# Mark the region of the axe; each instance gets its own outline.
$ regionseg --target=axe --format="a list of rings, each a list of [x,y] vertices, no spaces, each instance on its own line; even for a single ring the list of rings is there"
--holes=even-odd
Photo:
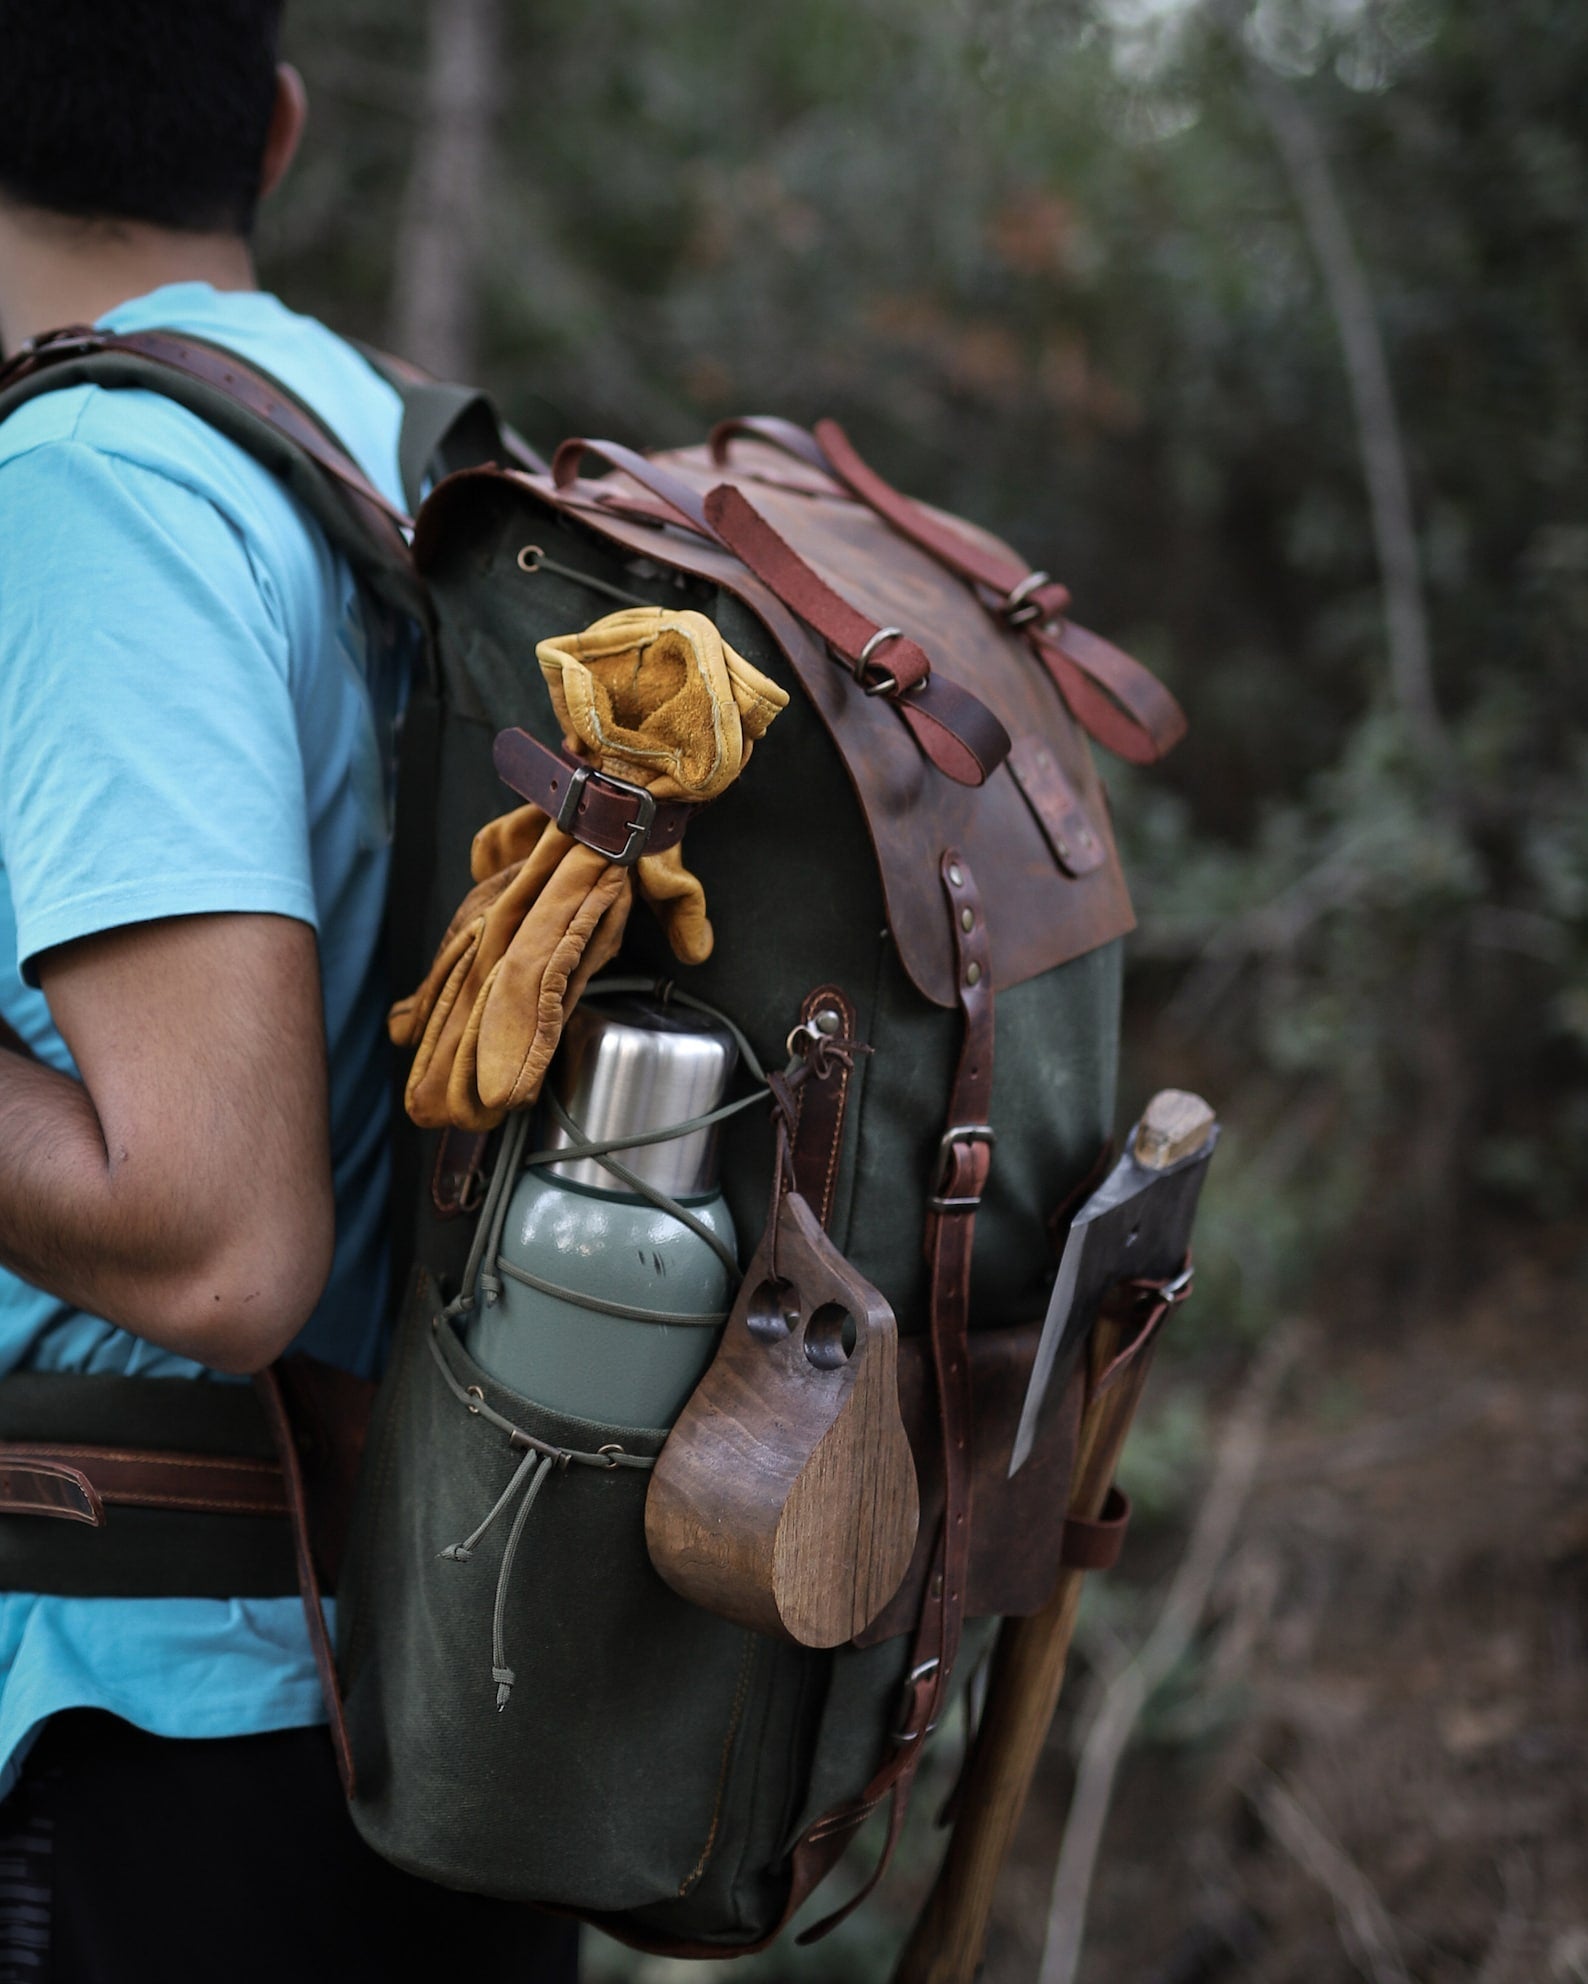
[[[1089,1373],[1070,1500],[1070,1514],[1092,1522],[1102,1513],[1151,1359],[1146,1348],[1114,1372],[1111,1367],[1141,1332],[1141,1316],[1102,1310],[1103,1298],[1121,1280],[1162,1281],[1171,1301],[1186,1291],[1183,1273],[1197,1198],[1219,1132],[1212,1111],[1199,1097],[1171,1090],[1156,1095],[1133,1132],[1126,1154],[1074,1218],[1047,1314],[1009,1468],[1013,1474],[1029,1454],[1054,1372],[1084,1353]],[[893,1984],[972,1984],[980,1965],[999,1870],[1019,1821],[1061,1689],[1084,1573],[1067,1567],[1042,1612],[1004,1621],[993,1657],[986,1702],[958,1797],[959,1814],[936,1880],[894,1974]]]

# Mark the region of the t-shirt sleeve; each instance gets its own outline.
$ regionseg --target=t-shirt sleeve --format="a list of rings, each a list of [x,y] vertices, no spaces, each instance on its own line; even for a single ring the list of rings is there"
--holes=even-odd
[[[316,924],[301,748],[293,703],[287,638],[267,576],[231,522],[204,494],[160,473],[79,441],[56,440],[0,464],[0,844],[16,911],[19,963],[31,983],[39,953],[76,938],[155,918],[209,912],[272,912]]]

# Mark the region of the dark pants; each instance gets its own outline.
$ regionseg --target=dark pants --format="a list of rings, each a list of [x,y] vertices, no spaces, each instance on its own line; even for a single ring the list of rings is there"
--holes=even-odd
[[[367,1849],[351,1825],[323,1728],[224,1739],[182,1740],[150,1736],[105,1713],[77,1711],[52,1718],[27,1761],[21,1783],[0,1806],[0,1984],[395,1984],[395,1980],[489,1980],[489,1984],[576,1984],[577,1925],[513,1904],[458,1894],[404,1874]]]

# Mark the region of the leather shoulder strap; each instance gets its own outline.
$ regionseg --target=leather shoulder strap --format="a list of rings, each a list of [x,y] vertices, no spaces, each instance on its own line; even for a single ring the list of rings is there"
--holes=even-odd
[[[37,394],[84,383],[111,389],[138,388],[160,392],[201,417],[283,479],[375,593],[424,624],[428,616],[423,590],[414,573],[408,538],[409,519],[371,484],[355,460],[319,416],[280,382],[215,344],[167,331],[120,334],[74,326],[27,342],[0,370],[0,419]]]

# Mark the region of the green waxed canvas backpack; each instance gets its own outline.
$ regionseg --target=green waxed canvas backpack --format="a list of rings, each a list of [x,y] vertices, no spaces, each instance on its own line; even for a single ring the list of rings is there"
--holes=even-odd
[[[497,738],[509,730],[562,746],[534,649],[626,603],[693,608],[791,698],[742,779],[688,825],[688,863],[704,884],[718,941],[706,964],[680,967],[643,907],[630,917],[616,970],[677,987],[730,1017],[769,1071],[825,1036],[851,1051],[814,1057],[785,1122],[793,1182],[847,1263],[885,1296],[899,1324],[901,1403],[920,1482],[921,1534],[905,1584],[856,1642],[821,1651],[752,1631],[680,1598],[651,1568],[643,1524],[650,1469],[669,1429],[572,1419],[501,1386],[469,1358],[456,1322],[480,1271],[505,1139],[398,1130],[395,1224],[403,1299],[391,1364],[375,1407],[338,1596],[337,1665],[354,1817],[366,1840],[400,1866],[460,1888],[568,1908],[648,1948],[729,1956],[773,1936],[878,1806],[903,1807],[925,1735],[991,1620],[1041,1608],[1058,1577],[1079,1404],[1078,1379],[1049,1401],[1033,1460],[1010,1482],[1006,1464],[1054,1268],[1054,1218],[1095,1168],[1113,1116],[1121,939],[1132,917],[1085,731],[1139,763],[1161,756],[1183,728],[1172,699],[1127,657],[1068,620],[1066,592],[981,531],[900,497],[827,422],[813,434],[770,419],[725,424],[705,447],[646,457],[604,443],[567,443],[549,468],[497,426],[481,396],[390,371],[408,401],[404,445],[413,538],[337,446],[280,387],[194,340],[78,333],[35,354],[0,402],[82,378],[170,392],[285,476],[386,610],[419,619],[428,657],[404,722],[390,925],[394,990],[418,983],[468,883],[472,836],[515,799],[496,771]],[[723,1125],[723,1184],[747,1251],[764,1222],[778,1153],[772,1110],[747,1109]],[[500,1712],[490,1671],[508,1641],[517,1685]],[[512,1494],[517,1511],[456,1552]]]

